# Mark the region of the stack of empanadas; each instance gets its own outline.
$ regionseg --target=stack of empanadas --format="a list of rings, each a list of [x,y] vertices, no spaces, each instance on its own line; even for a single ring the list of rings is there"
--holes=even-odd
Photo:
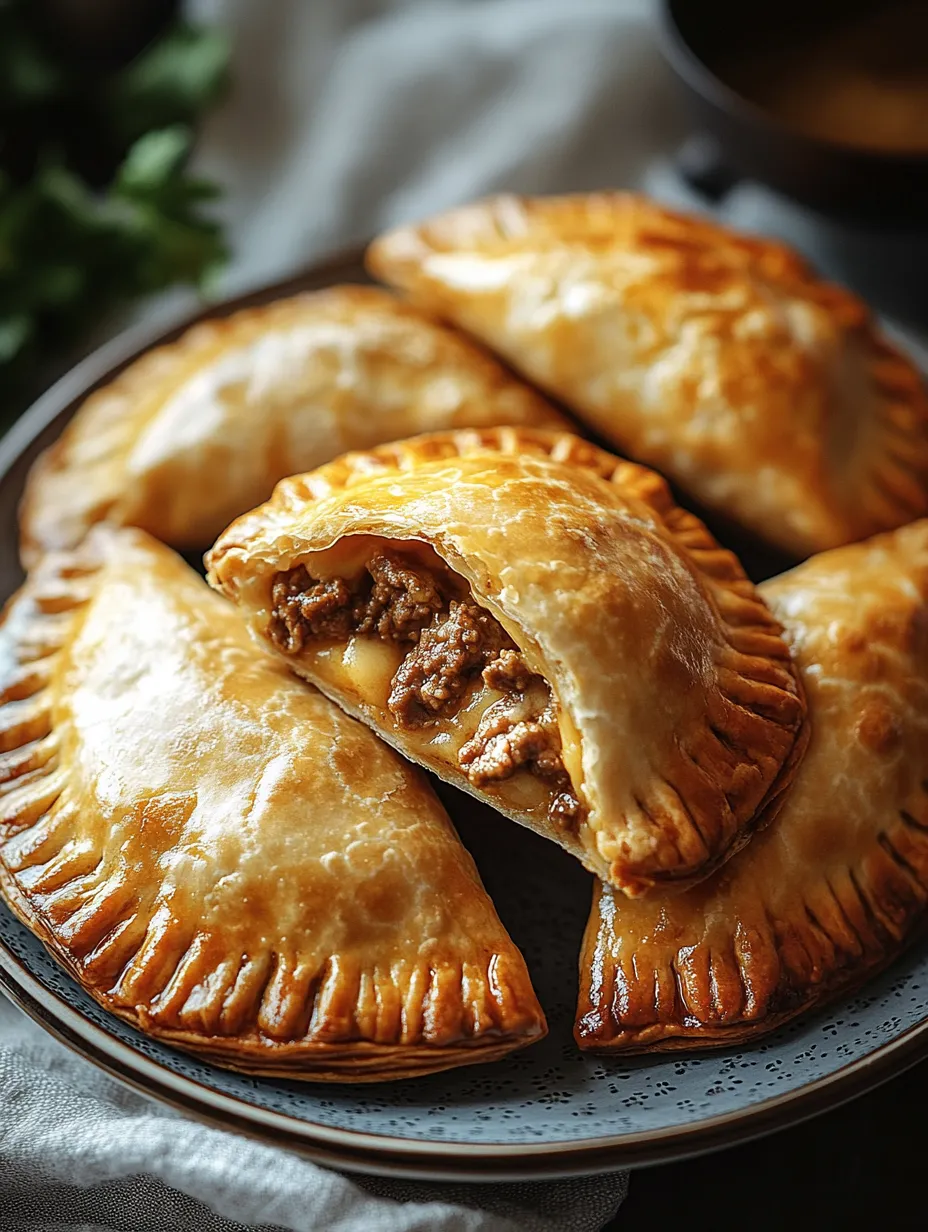
[[[230,1067],[319,1080],[386,1080],[498,1057],[546,1033],[527,970],[420,766],[557,843],[594,873],[594,905],[582,949],[576,1041],[584,1048],[636,1050],[744,1041],[862,979],[891,959],[924,921],[928,883],[928,519],[928,427],[928,400],[915,366],[881,337],[858,299],[822,282],[790,251],[617,194],[532,201],[501,197],[383,237],[370,249],[370,269],[409,298],[368,287],[333,288],[206,323],[138,361],[87,402],[30,477],[22,509],[22,553],[30,572],[0,628],[0,887],[11,907],[101,1004],[144,1031]],[[760,586],[643,462],[711,512],[807,562]],[[204,551],[214,594],[171,550]],[[582,438],[583,424],[631,455],[629,462]]]

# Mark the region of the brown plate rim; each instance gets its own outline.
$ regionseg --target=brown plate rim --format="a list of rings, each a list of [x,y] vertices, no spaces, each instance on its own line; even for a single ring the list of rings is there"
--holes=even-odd
[[[124,1085],[210,1125],[300,1153],[321,1164],[346,1171],[425,1180],[516,1181],[565,1178],[658,1164],[715,1150],[771,1133],[832,1109],[875,1088],[928,1056],[928,1018],[831,1074],[795,1090],[741,1109],[675,1128],[563,1142],[512,1145],[435,1142],[338,1129],[257,1107],[163,1068],[83,1017],[80,1012],[44,987],[0,941],[0,989],[31,1018],[63,1044]],[[52,424],[147,349],[171,341],[197,321],[342,280],[356,282],[362,271],[363,247],[341,253],[298,274],[176,316],[172,322],[134,326],[89,355],[50,388],[12,425],[0,442],[0,484],[31,453]]]

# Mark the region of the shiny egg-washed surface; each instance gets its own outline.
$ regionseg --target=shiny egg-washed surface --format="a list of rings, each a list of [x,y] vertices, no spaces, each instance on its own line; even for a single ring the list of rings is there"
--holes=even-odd
[[[75,552],[45,557],[6,608],[0,630],[0,747],[4,748],[0,846],[0,891],[10,907],[105,1009],[161,1039],[233,1068],[316,1080],[379,1081],[490,1058],[544,1034],[544,1021],[524,969],[446,815],[420,775],[315,690],[308,689],[254,644],[238,617],[173,552],[140,531],[99,526]]]
[[[340,453],[439,428],[506,423],[563,423],[562,417],[479,348],[399,302],[386,291],[354,286],[336,286],[200,322],[170,345],[151,349],[83,403],[74,420],[29,474],[21,514],[23,560],[31,565],[44,551],[76,546],[89,527],[102,520],[138,527],[176,548],[204,550],[233,518],[268,496],[279,478],[316,466]]]
[[[694,498],[781,548],[803,556],[904,524],[928,513],[928,395],[915,365],[880,334],[865,303],[845,289],[824,283],[794,250],[771,240],[745,236],[696,217],[675,213],[634,194],[604,192],[540,198],[497,196],[382,235],[367,252],[370,270],[421,306],[477,337],[536,385],[554,395],[625,455],[654,467]]]

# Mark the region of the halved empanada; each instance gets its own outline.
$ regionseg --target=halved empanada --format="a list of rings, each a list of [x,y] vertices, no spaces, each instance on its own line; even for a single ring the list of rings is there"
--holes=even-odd
[[[524,967],[435,795],[417,771],[253,642],[239,616],[172,553],[138,532],[97,529],[77,553],[47,557],[8,607],[0,633],[0,885],[10,905],[101,1005],[149,1034],[233,1068],[317,1080],[382,1081],[492,1059],[542,1036],[546,1026]]]
[[[577,1038],[582,1047],[623,1050],[739,1043],[777,1026],[806,1009],[857,984],[892,958],[924,918],[928,889],[928,521],[864,543],[829,552],[762,586],[761,591],[785,626],[807,691],[812,732],[809,748],[776,821],[713,877],[685,893],[652,902],[628,902],[598,888],[581,958]]]
[[[877,332],[865,304],[844,289],[822,282],[798,255],[779,243],[739,235],[708,221],[676,214],[630,194],[613,193],[531,200],[504,195],[383,236],[369,249],[369,267],[420,303],[482,339],[527,377],[563,400],[623,452],[656,467],[693,497],[791,553],[805,555],[900,525],[928,512],[928,397],[917,370]]]
[[[401,304],[388,291],[346,285],[281,301],[196,325],[174,343],[148,353],[86,401],[64,433],[32,470],[22,508],[22,555],[27,564],[45,550],[73,547],[98,520],[139,527],[179,549],[206,549],[230,520],[268,497],[279,478],[323,464],[344,451],[443,428],[505,424],[563,425],[563,418],[468,339]]]
[[[407,755],[567,848],[599,875],[632,894],[658,881],[698,878],[745,841],[788,782],[803,745],[804,702],[779,628],[730,553],[721,550],[699,521],[676,506],[660,476],[599,451],[572,435],[511,429],[438,434],[341,459],[313,473],[281,482],[269,504],[232,524],[209,554],[210,581],[234,599],[290,664]]]

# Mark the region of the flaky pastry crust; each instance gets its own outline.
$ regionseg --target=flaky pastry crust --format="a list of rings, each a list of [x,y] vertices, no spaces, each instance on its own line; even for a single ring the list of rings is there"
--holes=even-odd
[[[385,705],[371,704],[354,685],[337,686],[315,660],[285,656],[292,665],[411,758],[566,847],[602,878],[633,895],[665,881],[685,882],[705,874],[741,844],[773,811],[804,747],[804,699],[778,626],[732,554],[720,548],[699,520],[677,506],[657,474],[614,457],[569,434],[519,429],[489,429],[424,437],[340,459],[310,474],[281,482],[270,502],[231,525],[208,555],[209,581],[242,607],[260,637],[273,634],[273,578],[304,563],[316,577],[338,573],[337,554],[360,542],[428,545],[511,637],[531,671],[543,676],[557,702],[563,757],[584,811],[576,825],[557,825],[487,787],[475,786],[461,770],[392,722]]]
[[[580,994],[576,1036],[582,1048],[631,1051],[737,1044],[748,1041],[854,986],[891,960],[923,922],[928,898],[928,520],[864,543],[828,552],[761,586],[762,593],[784,625],[807,692],[812,732],[809,748],[775,822],[714,876],[693,889],[654,903],[618,901],[608,889],[597,889],[580,962]]]
[[[928,396],[917,368],[881,335],[864,303],[845,289],[824,283],[798,254],[778,242],[738,234],[708,221],[675,213],[630,193],[603,193],[538,199],[499,196],[384,235],[368,251],[371,271],[490,346],[519,371],[559,398],[621,451],[657,468],[708,509],[721,513],[793,555],[806,555],[898,526],[928,513]]]
[[[343,286],[282,300],[198,324],[173,343],[147,353],[85,402],[63,433],[32,469],[21,510],[22,556],[28,565],[46,550],[74,547],[96,521],[137,526],[180,550],[206,549],[231,519],[268,497],[279,478],[323,464],[342,452],[436,429],[509,423],[563,425],[563,417],[465,337],[433,321],[385,291],[369,287]]]
[[[527,974],[445,813],[420,773],[254,643],[237,613],[168,550],[137,531],[98,528],[77,552],[47,557],[6,609],[0,633],[0,888],[11,907],[102,1006],[151,1036],[241,1071],[338,1082],[388,1080],[492,1059],[543,1036],[546,1026]]]

